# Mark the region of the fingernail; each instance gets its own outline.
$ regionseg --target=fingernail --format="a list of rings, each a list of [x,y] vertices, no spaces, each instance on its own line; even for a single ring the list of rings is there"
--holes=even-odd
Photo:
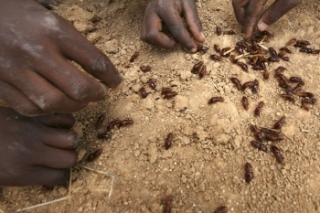
[[[197,47],[193,48],[189,51],[192,53],[196,53],[197,51]]]
[[[267,24],[263,22],[259,22],[257,26],[260,31],[265,31],[268,27],[268,25]]]
[[[201,31],[200,34],[202,37],[202,39],[205,39],[205,37],[203,33]]]

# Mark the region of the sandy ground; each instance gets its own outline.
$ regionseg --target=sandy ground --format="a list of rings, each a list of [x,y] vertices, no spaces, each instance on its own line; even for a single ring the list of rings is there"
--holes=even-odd
[[[264,80],[262,74],[251,69],[246,73],[226,59],[221,62],[213,62],[208,56],[214,53],[213,45],[218,44],[222,47],[233,47],[237,41],[241,40],[241,28],[234,17],[230,1],[218,0],[208,0],[196,1],[206,38],[205,46],[211,47],[206,54],[199,53],[191,55],[178,46],[170,50],[164,50],[147,45],[139,40],[139,29],[147,1],[136,1],[122,0],[112,1],[98,0],[86,1],[66,0],[54,11],[73,22],[87,38],[108,55],[125,78],[125,88],[119,93],[110,92],[105,101],[91,104],[88,108],[75,114],[77,118],[76,129],[82,137],[79,152],[80,159],[102,147],[104,153],[93,163],[80,163],[72,170],[72,182],[70,187],[55,187],[51,190],[40,187],[6,187],[1,190],[0,199],[0,209],[7,213],[56,199],[62,201],[25,211],[38,213],[103,212],[137,212],[148,213],[162,212],[161,199],[169,195],[173,195],[172,212],[197,213],[213,212],[218,206],[226,205],[230,212],[240,213],[283,212],[289,213],[320,212],[320,165],[319,116],[320,108],[318,103],[308,111],[301,109],[298,101],[293,103],[284,100],[278,95],[282,92],[274,76],[274,69],[281,65],[287,68],[284,74],[288,77],[299,76],[306,82],[303,90],[312,92],[319,101],[320,93],[320,56],[301,53],[291,46],[290,62],[271,63],[267,68],[271,74],[269,80]],[[320,49],[320,7],[318,1],[304,0],[302,5],[292,11],[270,28],[270,32],[275,35],[266,45],[277,50],[293,37],[310,41],[312,48]],[[272,153],[265,153],[252,147],[249,142],[255,138],[249,128],[251,124],[270,128],[281,116],[286,116],[286,123],[281,130],[287,139],[276,143],[284,157],[284,164],[278,164]],[[112,139],[108,140],[97,139],[97,134],[104,131],[111,120],[132,118],[134,125],[112,130]],[[258,79],[261,88],[257,94],[252,94],[250,90],[243,92],[237,90],[228,78],[236,77],[243,82]],[[201,80],[190,72],[194,64],[201,60],[207,65],[208,74]],[[252,163],[255,178],[248,185],[244,179],[244,166],[246,162]],[[162,87],[171,87],[180,94],[169,100],[163,99],[160,93]],[[216,25],[226,30],[233,29],[237,35],[216,36],[215,31]],[[164,141],[168,133],[173,133],[173,146],[165,151]],[[259,101],[264,101],[265,105],[259,118],[252,114]],[[222,96],[226,101],[212,105],[206,104],[212,96]],[[106,118],[101,128],[96,130],[95,125],[97,118],[104,113]],[[244,95],[248,97],[250,103],[248,112],[241,106],[241,99]],[[143,85],[150,94],[144,99],[140,98],[138,91]],[[152,71],[145,74],[139,70],[139,65],[151,65]],[[126,68],[132,55],[137,50],[140,54],[136,61]],[[158,84],[155,91],[148,87],[147,82],[150,77]],[[273,143],[266,142],[267,148]]]

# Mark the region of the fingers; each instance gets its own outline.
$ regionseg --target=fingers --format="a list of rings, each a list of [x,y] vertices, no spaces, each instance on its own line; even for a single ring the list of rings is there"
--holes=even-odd
[[[78,144],[79,140],[78,136],[76,132],[72,130],[62,129],[50,128],[44,127],[42,133],[41,137],[43,143],[50,147],[62,149],[66,149],[71,150],[76,148]]]
[[[254,29],[256,25],[262,11],[264,4],[268,1],[266,0],[256,0],[254,1],[250,1],[246,7],[245,17],[244,28],[244,38],[248,38],[252,36],[254,32]]]
[[[301,3],[301,0],[277,0],[267,9],[261,17],[259,21],[257,26],[260,31],[263,31],[267,29],[269,25],[273,24],[274,23],[285,14],[290,10],[295,7]]]
[[[205,38],[202,32],[202,25],[200,19],[199,19],[195,3],[194,1],[183,1],[184,7],[183,5],[183,10],[184,16],[188,25],[190,29],[192,34],[197,41],[203,43],[205,40]]]
[[[53,113],[53,114],[46,115],[37,117],[35,118],[38,120],[43,124],[49,127],[60,128],[69,129],[73,127],[75,122],[75,118],[70,114]]]
[[[44,61],[40,64],[37,64],[36,71],[41,75],[49,82],[50,82],[55,86],[62,92],[75,101],[82,102],[100,101],[104,98],[105,94],[105,90],[100,84],[97,80],[89,76],[85,73],[79,70],[67,60],[60,57],[60,56],[53,53],[50,58],[50,60]],[[50,62],[54,60],[54,63]]]
[[[197,50],[197,46],[196,44],[190,36],[188,32],[184,26],[181,18],[179,13],[175,10],[172,8],[170,8],[169,11],[164,12],[160,13],[160,16],[169,28],[172,35],[178,43],[179,43],[184,47],[191,52],[196,52]]]
[[[244,25],[245,21],[245,8],[248,3],[251,0],[233,0],[232,3],[233,8],[237,21],[242,25]]]
[[[82,102],[76,101],[72,99],[44,78],[33,71],[29,70],[24,71],[20,70],[17,72],[14,70],[9,70],[13,73],[19,73],[19,78],[15,78],[15,75],[6,76],[5,80],[9,82],[22,93],[30,100],[39,108],[41,109],[41,112],[45,112],[49,113],[54,112],[68,113],[79,110],[85,107],[87,104],[86,102]],[[7,97],[9,104],[15,101],[16,97]],[[28,81],[24,80],[28,78]],[[73,85],[69,86],[73,88]]]
[[[17,89],[11,85],[5,82],[1,81],[0,82],[0,98],[6,102],[9,106],[13,108],[21,114],[27,116],[44,114],[45,112],[42,110],[35,104],[22,93]]]
[[[62,20],[63,25],[64,35],[63,39],[56,38],[59,45],[63,52],[69,59],[73,60],[80,65],[89,73],[103,82],[103,83],[112,88],[116,88],[122,81],[122,77],[107,56],[105,55],[76,30],[73,26],[66,21]],[[95,95],[92,90],[91,95]],[[94,89],[93,85],[91,89]],[[61,20],[58,16],[57,18]]]
[[[35,166],[43,166],[51,168],[60,169],[64,169],[69,168],[75,165],[77,161],[77,155],[76,151],[71,150],[55,149],[57,148],[47,147],[46,146],[45,150],[37,155],[33,156],[33,161]],[[41,159],[41,161],[38,160]],[[38,164],[35,163],[37,162]]]
[[[20,180],[13,180],[13,184],[7,184],[10,185],[17,185],[18,182],[20,186],[31,185],[50,185],[48,186],[55,185],[64,185],[69,181],[70,175],[70,169],[56,169],[48,168],[40,166],[36,166],[29,172],[30,173],[25,175],[25,177],[21,179],[21,176],[16,178]]]
[[[143,20],[141,29],[140,33],[140,37],[144,42],[163,48],[170,48],[174,46],[176,42],[175,42],[173,38],[171,38],[167,35],[165,33],[161,32],[162,28],[162,25],[160,17],[155,13],[153,11],[151,12],[146,12]]]

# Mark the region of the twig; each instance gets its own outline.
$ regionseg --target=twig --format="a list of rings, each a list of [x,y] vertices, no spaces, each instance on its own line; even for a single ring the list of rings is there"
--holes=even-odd
[[[82,165],[79,166],[90,171],[96,172],[96,173],[104,175],[111,178],[111,184],[108,197],[108,202],[111,197],[114,189],[114,185],[115,177],[117,177],[113,174],[108,172],[104,172],[99,170],[96,170],[92,168]],[[96,189],[98,190],[93,190],[96,191],[106,192],[109,190],[105,189]]]
[[[225,55],[226,55],[235,50],[235,48],[233,48],[229,50],[222,54]]]
[[[260,43],[257,43],[257,45],[261,47],[263,49],[267,51],[268,51],[268,48]]]
[[[235,56],[235,60],[239,59],[246,56],[250,54],[251,53],[245,53],[243,54],[236,57]]]
[[[57,199],[43,203],[28,207],[18,210],[14,211],[14,213],[22,212],[25,211],[33,209],[44,206],[59,202],[67,200],[69,197],[69,195],[58,199]]]

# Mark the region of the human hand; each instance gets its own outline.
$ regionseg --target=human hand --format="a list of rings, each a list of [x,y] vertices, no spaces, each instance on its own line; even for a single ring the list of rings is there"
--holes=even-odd
[[[270,25],[274,23],[290,10],[300,4],[302,0],[276,0],[268,9],[263,12],[263,7],[268,0],[233,0],[232,3],[235,15],[238,21],[244,28],[244,37],[247,38],[251,37],[257,24],[257,28],[261,31],[265,31],[268,27]]]
[[[202,28],[201,23],[199,19],[196,7],[194,0],[152,0],[148,5],[145,12],[140,33],[140,39],[152,45],[158,46],[164,48],[170,48],[174,46],[178,42],[190,52],[197,52],[197,45],[190,35],[188,31],[185,27],[182,20],[181,16],[184,16],[187,24],[195,40],[202,43],[205,39],[202,33]],[[169,36],[162,32],[163,29],[162,22],[167,25],[173,37],[173,38]]]
[[[6,101],[9,105],[20,113],[26,115],[36,115],[54,112],[67,113],[79,110],[85,107],[89,102],[102,100],[105,95],[105,88],[96,80],[98,79],[111,88],[117,88],[123,80],[111,61],[99,50],[82,36],[69,22],[49,11],[39,4],[32,0],[11,0],[9,1],[0,1],[0,42],[1,46],[0,51],[0,99]],[[92,77],[75,67],[70,61],[74,61],[95,78]]]
[[[0,185],[20,186],[29,185],[50,185],[63,184],[68,181],[70,171],[69,168],[73,166],[77,161],[77,154],[75,150],[77,145],[77,134],[72,130],[75,120],[71,114],[53,114],[36,117],[25,117],[19,114],[10,108],[0,107],[0,154],[1,158],[0,165]]]

